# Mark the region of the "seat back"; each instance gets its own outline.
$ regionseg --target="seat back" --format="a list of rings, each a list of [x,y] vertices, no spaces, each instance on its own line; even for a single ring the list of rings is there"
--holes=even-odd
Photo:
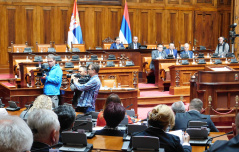
[[[110,49],[110,47],[112,43],[113,42],[109,43],[103,43],[103,49]]]
[[[11,49],[12,47],[12,52],[17,52],[21,53],[25,51],[23,50],[28,46],[25,44],[12,44]]]
[[[134,117],[135,115],[135,111],[133,110],[126,110],[126,114],[130,116],[130,117]]]
[[[36,47],[36,52],[48,52],[48,48],[52,46],[49,44],[38,44],[37,42]]]
[[[66,44],[55,44],[54,47],[57,53],[58,52],[66,52],[66,47],[67,49]]]
[[[109,76],[108,79],[103,79],[101,80],[102,84],[103,87],[108,86],[106,87],[113,88],[115,84],[115,87],[117,87],[117,80],[116,76]]]
[[[143,70],[144,72],[148,71],[149,73],[150,69],[150,65],[152,58],[150,57],[143,57]]]
[[[127,134],[131,134],[130,135],[133,133],[144,131],[146,128],[147,130],[147,126],[143,125],[140,125],[128,124],[127,129]]]
[[[77,48],[81,51],[79,52],[86,52],[85,44],[72,44],[72,47],[70,48]]]
[[[132,148],[135,150],[148,150],[159,151],[160,144],[159,143],[159,139],[158,137],[146,136],[133,136],[132,139]]]
[[[155,44],[147,44],[147,49],[157,49],[157,45]]]

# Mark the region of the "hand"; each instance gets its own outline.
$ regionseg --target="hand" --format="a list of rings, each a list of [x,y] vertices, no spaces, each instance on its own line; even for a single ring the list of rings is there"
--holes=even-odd
[[[41,76],[41,79],[46,79],[46,76],[48,75],[44,74],[42,78]]]
[[[71,76],[71,79],[74,79],[75,78],[73,73]]]
[[[73,80],[74,84],[77,84],[78,82],[78,78],[75,78],[74,76]]]
[[[183,142],[185,143],[189,143],[190,137],[188,133],[185,133],[183,136]]]

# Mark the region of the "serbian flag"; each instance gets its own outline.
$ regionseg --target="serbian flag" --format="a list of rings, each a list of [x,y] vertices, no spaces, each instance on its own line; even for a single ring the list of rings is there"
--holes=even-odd
[[[83,44],[82,30],[81,29],[79,17],[77,6],[77,0],[75,0],[73,8],[73,13],[72,13],[70,25],[68,33],[68,45],[71,49],[71,41],[72,43],[73,44]]]
[[[128,10],[127,3],[125,0],[125,4],[123,17],[120,31],[119,33],[120,41],[121,42],[124,44],[128,44],[132,42],[131,30],[130,25],[129,15]]]

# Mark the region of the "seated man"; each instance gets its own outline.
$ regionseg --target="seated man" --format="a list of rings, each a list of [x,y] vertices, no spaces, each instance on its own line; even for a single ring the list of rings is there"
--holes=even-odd
[[[34,141],[31,150],[34,151],[34,150],[41,151],[49,151],[53,145],[57,144],[59,139],[59,134],[60,126],[57,115],[52,111],[50,110],[42,109],[38,109],[33,111],[29,114],[27,121],[28,125],[31,129],[33,133]]]
[[[123,48],[124,50],[124,46],[121,42],[120,44],[120,39],[121,38],[117,37],[115,38],[115,42],[111,44],[110,50],[111,49],[118,49]]]
[[[64,131],[71,131],[72,127],[73,128],[75,120],[76,115],[75,111],[72,106],[66,105],[61,105],[55,109],[54,110],[55,113],[57,114],[59,122],[60,122],[60,133],[62,133]],[[61,138],[58,140],[61,141]]]
[[[200,99],[196,98],[192,99],[189,106],[189,111],[184,113],[176,113],[175,121],[175,125],[173,129],[174,130],[181,130],[185,131],[187,127],[189,121],[202,121],[207,122],[208,128],[210,128],[210,131],[213,132],[218,132],[218,130],[215,126],[210,117],[210,115],[206,115],[199,113],[202,111],[203,107],[203,103]]]
[[[215,51],[215,53],[218,53],[220,57],[225,57],[226,55],[229,51],[229,47],[228,43],[226,43],[224,42],[225,38],[221,36],[221,37],[218,38],[219,43],[216,48]]]
[[[176,60],[177,58],[177,50],[175,48],[174,43],[169,43],[169,48],[165,50],[165,52],[167,55],[172,54]]]
[[[122,136],[123,138],[124,132],[120,131],[117,127],[124,118],[125,116],[125,108],[119,103],[110,102],[104,110],[103,116],[106,122],[106,127],[105,125],[104,129],[95,132],[97,133],[94,134],[98,135],[115,136]]]
[[[140,42],[139,44],[138,41],[138,37],[136,36],[133,37],[133,42],[128,45],[128,49],[139,49],[139,46],[141,46]]]
[[[27,125],[20,117],[7,115],[0,115],[0,151],[3,152],[23,152],[30,151],[33,141],[33,135],[30,129]]]
[[[184,48],[184,52],[183,50],[180,54],[181,59],[183,55],[187,54],[189,58],[193,58],[193,52],[189,50],[189,44],[187,43],[185,43]]]
[[[181,101],[177,101],[179,102],[174,102],[171,107],[173,111],[175,114],[178,113],[185,113],[185,106],[183,102]]]
[[[155,70],[154,63],[154,61],[152,60],[156,59],[165,59],[166,58],[166,54],[163,50],[163,45],[162,44],[158,44],[157,49],[158,50],[153,50],[151,54],[152,59],[151,63],[150,64],[150,69]]]
[[[238,113],[235,119],[235,124],[232,124],[232,127],[235,137],[228,141],[221,140],[218,140],[207,150],[204,152],[230,152],[239,151],[239,145],[238,147],[239,143],[239,115]]]

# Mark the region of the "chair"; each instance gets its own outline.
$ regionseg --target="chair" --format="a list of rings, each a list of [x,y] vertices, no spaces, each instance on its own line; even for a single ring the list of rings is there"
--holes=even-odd
[[[128,124],[128,117],[126,115],[123,120],[120,122],[119,126],[127,126]]]
[[[140,150],[155,151],[159,151],[159,147],[160,147],[159,143],[159,139],[158,137],[146,136],[133,136],[132,139],[132,149],[135,150]]]
[[[85,120],[76,120],[74,124],[73,130],[82,129],[83,129],[88,132],[92,132],[93,128],[93,123],[91,121]]]
[[[20,53],[24,52],[24,49],[28,46],[25,44],[12,44],[11,47],[12,52],[19,52]]]
[[[87,120],[92,119],[92,116],[90,115],[79,114],[76,116],[76,120]]]
[[[54,49],[55,47],[56,52],[66,52],[67,48],[66,44],[55,44]]]
[[[117,83],[116,76],[109,76],[108,79],[102,79],[102,86],[105,87],[106,86],[110,88],[113,88],[115,84],[115,87],[118,87],[116,85]]]
[[[110,49],[111,44],[115,42],[114,40],[109,37],[105,38],[102,42],[103,46],[103,49]]]
[[[126,110],[126,114],[130,116],[131,117],[135,117],[135,111],[133,110]]]
[[[52,47],[52,43],[50,44],[38,44],[36,41],[36,52],[47,52],[49,47]]]
[[[147,44],[147,49],[157,49],[157,45],[155,44]]]
[[[181,44],[180,47],[181,50],[184,50],[184,44]],[[191,44],[187,43],[189,44],[189,50],[192,50]]]
[[[79,52],[86,52],[85,44],[70,44],[73,46],[70,48],[74,49],[72,48],[77,48],[81,51]]]

